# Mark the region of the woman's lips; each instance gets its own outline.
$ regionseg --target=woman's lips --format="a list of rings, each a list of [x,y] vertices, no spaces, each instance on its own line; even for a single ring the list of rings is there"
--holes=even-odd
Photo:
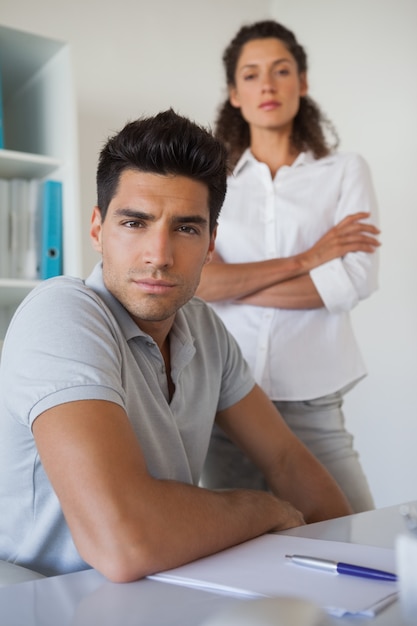
[[[281,103],[277,101],[269,101],[262,103],[259,108],[260,108],[263,110],[273,110],[280,107],[281,105]]]

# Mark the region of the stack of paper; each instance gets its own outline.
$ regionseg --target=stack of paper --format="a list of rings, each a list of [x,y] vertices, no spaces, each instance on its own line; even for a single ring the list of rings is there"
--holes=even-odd
[[[353,615],[373,616],[397,599],[397,583],[367,579],[330,573],[295,565],[285,558],[285,554],[298,554],[351,563],[357,565],[395,572],[395,550],[353,544],[279,535],[268,534],[178,568],[169,570],[150,577],[154,579],[175,584],[214,590],[246,597],[296,596],[313,601],[334,616]]]

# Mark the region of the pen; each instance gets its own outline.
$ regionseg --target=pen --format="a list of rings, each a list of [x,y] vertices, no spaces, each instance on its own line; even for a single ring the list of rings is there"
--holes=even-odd
[[[299,555],[286,555],[285,559],[289,559],[292,563],[303,566],[322,570],[339,574],[343,574],[377,580],[394,581],[398,580],[396,574],[376,569],[325,559]]]

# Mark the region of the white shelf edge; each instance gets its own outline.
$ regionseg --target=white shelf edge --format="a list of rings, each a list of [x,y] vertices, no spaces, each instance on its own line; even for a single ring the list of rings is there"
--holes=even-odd
[[[19,177],[26,178],[34,178],[46,176],[62,165],[61,160],[51,157],[42,155],[32,154],[4,149],[0,149],[0,178],[13,178]]]
[[[2,307],[19,304],[24,297],[35,287],[42,281],[36,280],[12,279],[4,278],[0,278],[1,302],[0,306]]]

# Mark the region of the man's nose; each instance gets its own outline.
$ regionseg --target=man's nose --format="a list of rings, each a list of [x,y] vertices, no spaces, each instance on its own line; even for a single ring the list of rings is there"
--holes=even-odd
[[[151,230],[148,235],[147,240],[145,256],[145,262],[158,268],[172,266],[173,262],[173,247],[170,234],[164,229],[155,228]]]

